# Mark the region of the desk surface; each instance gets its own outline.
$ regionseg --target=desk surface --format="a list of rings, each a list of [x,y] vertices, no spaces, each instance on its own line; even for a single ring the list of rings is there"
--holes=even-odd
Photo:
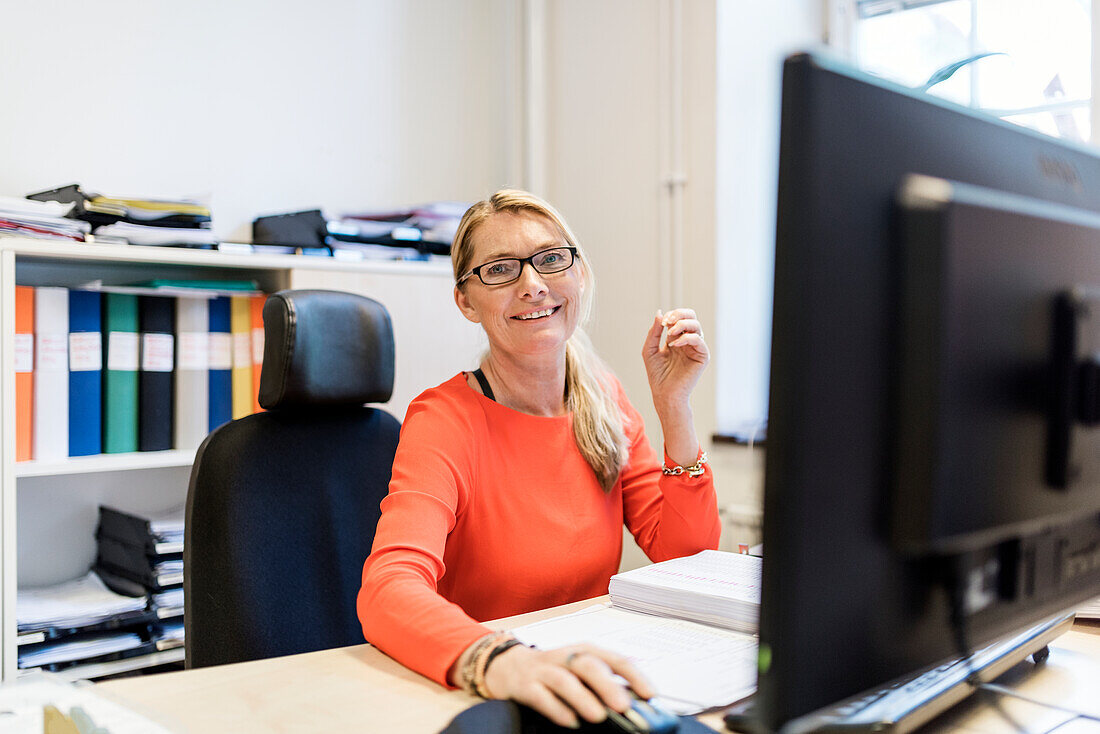
[[[436,732],[477,699],[463,692],[446,690],[395,662],[366,644],[266,660],[109,681],[97,685],[97,690],[179,731],[200,734],[263,732]],[[1041,669],[1025,663],[1009,671],[998,681],[1032,697],[1100,716],[1100,625],[1080,623],[1050,646],[1051,656]],[[1000,698],[1000,712],[979,695],[950,711],[928,727],[929,731],[1011,732],[1045,732],[1058,727],[1057,734],[1100,732],[1100,724],[1083,720],[1068,724],[1073,715],[1016,699]],[[593,602],[586,601],[494,622],[491,626],[507,628],[575,610]],[[715,729],[722,729],[720,714],[705,714],[701,719]]]

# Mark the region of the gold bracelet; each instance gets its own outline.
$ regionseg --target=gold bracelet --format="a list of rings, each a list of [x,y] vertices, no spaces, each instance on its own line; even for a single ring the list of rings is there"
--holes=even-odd
[[[677,476],[686,472],[688,476],[694,478],[703,474],[708,460],[706,452],[701,450],[698,458],[695,464],[690,466],[684,467],[678,465],[674,467],[663,466],[662,471],[664,475]]]

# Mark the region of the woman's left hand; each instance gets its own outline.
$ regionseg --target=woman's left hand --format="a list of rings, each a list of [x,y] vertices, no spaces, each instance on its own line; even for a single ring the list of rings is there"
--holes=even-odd
[[[709,350],[704,340],[702,329],[692,309],[674,309],[663,315],[659,310],[647,335],[643,349],[643,357],[654,402],[659,412],[665,407],[675,408],[686,405],[691,394],[710,358]],[[661,342],[662,331],[668,329],[663,346]]]

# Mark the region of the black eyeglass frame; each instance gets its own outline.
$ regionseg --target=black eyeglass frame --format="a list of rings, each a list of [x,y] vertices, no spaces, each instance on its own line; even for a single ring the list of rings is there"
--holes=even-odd
[[[475,274],[483,284],[489,287],[507,285],[516,281],[521,277],[524,265],[529,264],[539,275],[549,275],[563,272],[573,267],[577,258],[577,247],[568,245],[562,245],[540,250],[525,258],[514,257],[500,258],[484,263],[470,270],[456,281],[456,285],[460,285]],[[481,273],[482,269],[498,263],[508,261],[519,261],[519,267],[515,277],[510,280],[492,283],[487,283]],[[568,265],[560,269],[544,272],[535,265],[534,259],[541,255],[556,250],[564,250],[570,252],[570,260]]]

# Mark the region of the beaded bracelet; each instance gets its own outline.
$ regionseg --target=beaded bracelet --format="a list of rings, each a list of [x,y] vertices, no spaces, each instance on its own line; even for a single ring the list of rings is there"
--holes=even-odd
[[[474,686],[475,674],[478,658],[484,650],[490,649],[495,642],[505,637],[510,637],[507,633],[495,632],[486,635],[476,641],[460,672],[458,682],[464,690],[476,695],[480,695]]]
[[[484,676],[486,664],[489,657],[498,644],[507,640],[502,639],[504,635],[498,635],[490,643],[478,649],[474,658],[474,666],[471,683],[471,687],[474,694],[482,698],[487,699],[491,698],[491,694],[485,684]],[[509,634],[506,639],[511,639]]]

